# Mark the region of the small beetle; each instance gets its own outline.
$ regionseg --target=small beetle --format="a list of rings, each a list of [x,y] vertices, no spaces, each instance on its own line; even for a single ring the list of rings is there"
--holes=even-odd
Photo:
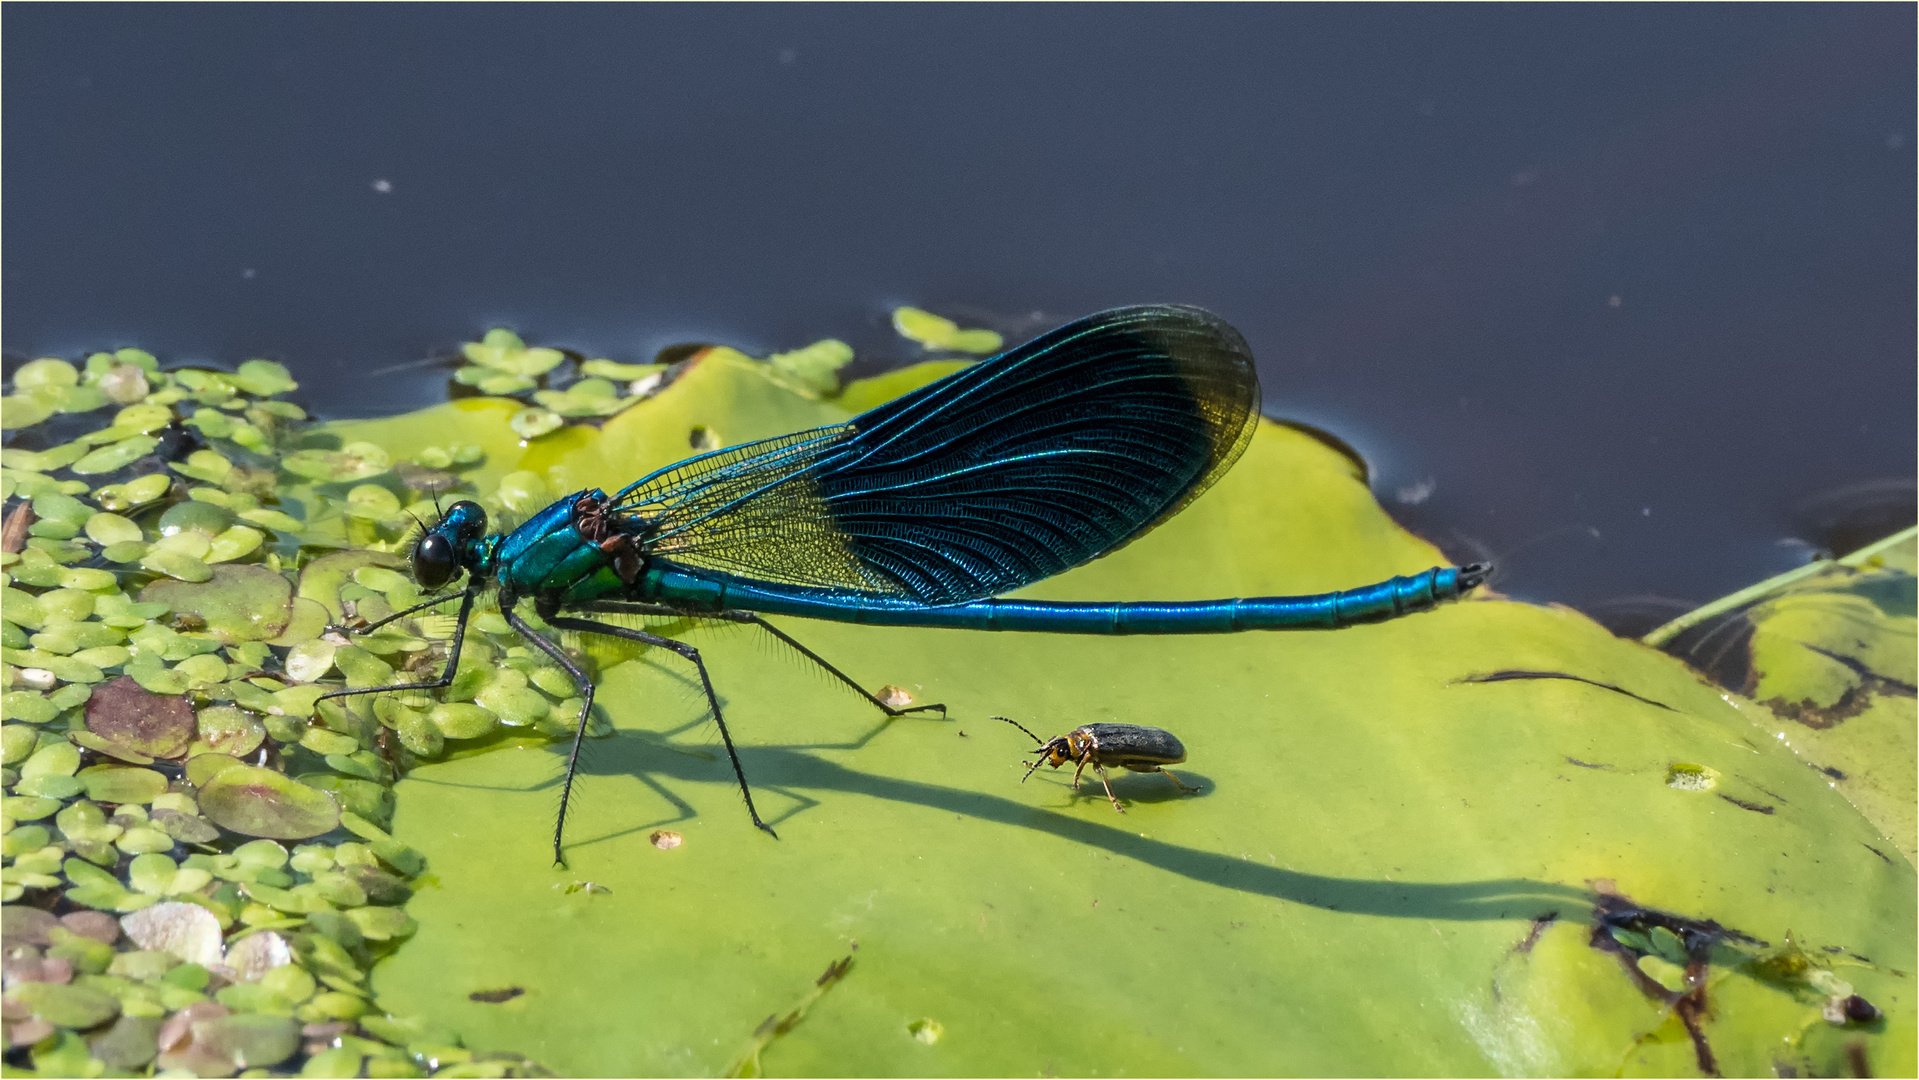
[[[1168,777],[1183,793],[1197,794],[1199,789],[1189,787],[1161,766],[1183,762],[1186,758],[1184,747],[1172,733],[1157,728],[1117,723],[1097,723],[1084,725],[1049,741],[1042,740],[1016,721],[1002,716],[994,717],[1020,728],[1039,744],[1039,760],[1030,763],[1024,782],[1042,763],[1057,768],[1069,761],[1076,763],[1073,788],[1077,791],[1082,771],[1089,764],[1095,769],[1116,811],[1124,813],[1124,809],[1112,791],[1104,768],[1109,765],[1144,773],[1158,772]]]

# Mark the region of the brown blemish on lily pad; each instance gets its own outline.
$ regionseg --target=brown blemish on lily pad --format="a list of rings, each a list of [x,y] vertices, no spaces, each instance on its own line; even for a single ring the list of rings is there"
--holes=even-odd
[[[656,830],[650,835],[649,840],[653,846],[661,850],[672,850],[682,845],[684,841],[683,835],[669,830]]]
[[[194,710],[183,696],[155,694],[142,687],[131,677],[123,675],[95,689],[86,704],[85,721],[87,730],[109,742],[152,758],[175,758],[185,753],[192,740],[196,726]]]
[[[213,567],[210,579],[195,583],[169,579],[155,580],[141,591],[142,602],[164,602],[175,612],[203,619],[208,632],[224,644],[273,639],[284,631],[291,617],[292,584],[282,575],[259,565],[221,564]]]
[[[220,827],[242,835],[284,840],[304,839],[332,831],[340,822],[340,808],[331,796],[271,770],[253,766],[239,765],[220,770],[203,784],[198,801],[203,814]]]
[[[468,994],[469,1000],[482,1003],[504,1003],[525,994],[525,990],[517,985],[500,989],[477,991]]]

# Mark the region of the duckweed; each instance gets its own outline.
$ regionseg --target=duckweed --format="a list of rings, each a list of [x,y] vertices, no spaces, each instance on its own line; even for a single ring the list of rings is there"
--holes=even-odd
[[[2,409],[10,432],[67,412],[97,417],[95,429],[52,448],[0,450],[5,495],[34,502],[28,545],[0,559],[6,686],[0,700],[6,792],[0,797],[9,969],[5,1033],[39,1072],[70,1075],[174,1069],[212,1076],[256,1068],[307,1074],[417,1074],[430,1067],[385,1037],[364,989],[367,968],[416,929],[402,910],[423,860],[387,835],[396,767],[377,750],[388,730],[364,701],[322,725],[310,719],[339,647],[321,637],[344,599],[368,610],[418,595],[390,553],[420,512],[380,485],[310,491],[291,501],[275,488],[273,466],[328,485],[387,473],[392,459],[374,443],[301,446],[303,409],[270,397],[296,388],[283,366],[251,360],[234,373],[162,370],[148,353],[124,350],[90,356],[83,368],[56,358],[24,364]],[[345,664],[372,684],[395,681],[394,665],[428,646],[405,625]],[[485,453],[467,445],[440,449],[428,474],[402,478],[418,492],[451,491]],[[462,733],[491,730],[493,715],[468,703],[448,723]],[[166,444],[182,449],[135,477],[101,485],[95,480],[145,463]],[[305,764],[298,781],[279,770],[291,755]],[[291,861],[278,840],[310,840]],[[16,961],[44,972],[16,984]],[[528,1072],[525,1062],[508,1062],[491,1073]],[[419,1041],[404,1021],[384,1029]],[[396,739],[402,767],[414,760]]]
[[[979,355],[985,355],[999,351],[1003,343],[1001,336],[993,331],[980,329],[963,330],[951,320],[916,308],[902,306],[893,312],[893,325],[899,334],[920,343],[928,349],[957,351]]]
[[[546,408],[530,407],[518,411],[509,418],[508,425],[523,440],[530,441],[557,430],[565,424],[561,414]]]

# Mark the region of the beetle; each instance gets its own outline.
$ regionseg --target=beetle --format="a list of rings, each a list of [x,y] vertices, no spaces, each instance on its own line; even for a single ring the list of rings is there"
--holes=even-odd
[[[1198,794],[1199,788],[1189,787],[1161,766],[1186,761],[1186,753],[1182,743],[1171,733],[1160,728],[1118,723],[1094,723],[1081,726],[1064,735],[1045,741],[1010,717],[994,716],[1026,732],[1038,745],[1039,759],[1030,763],[1022,782],[1043,764],[1057,768],[1069,761],[1077,763],[1073,781],[1076,792],[1082,772],[1089,764],[1095,769],[1116,811],[1123,813],[1124,809],[1112,791],[1105,768],[1109,765],[1143,773],[1157,772],[1166,776],[1185,794]]]

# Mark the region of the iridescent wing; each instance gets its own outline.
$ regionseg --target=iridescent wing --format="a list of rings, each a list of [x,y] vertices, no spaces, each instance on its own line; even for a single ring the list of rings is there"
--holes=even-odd
[[[647,554],[682,568],[775,585],[909,599],[931,606],[981,599],[1019,588],[1115,550],[1176,513],[1218,479],[1243,452],[1257,423],[1260,392],[1250,352],[1237,331],[1204,310],[1177,306],[1140,306],[1091,315],[858,416],[852,421],[691,458],[639,481],[615,496],[614,509],[654,522]]]

